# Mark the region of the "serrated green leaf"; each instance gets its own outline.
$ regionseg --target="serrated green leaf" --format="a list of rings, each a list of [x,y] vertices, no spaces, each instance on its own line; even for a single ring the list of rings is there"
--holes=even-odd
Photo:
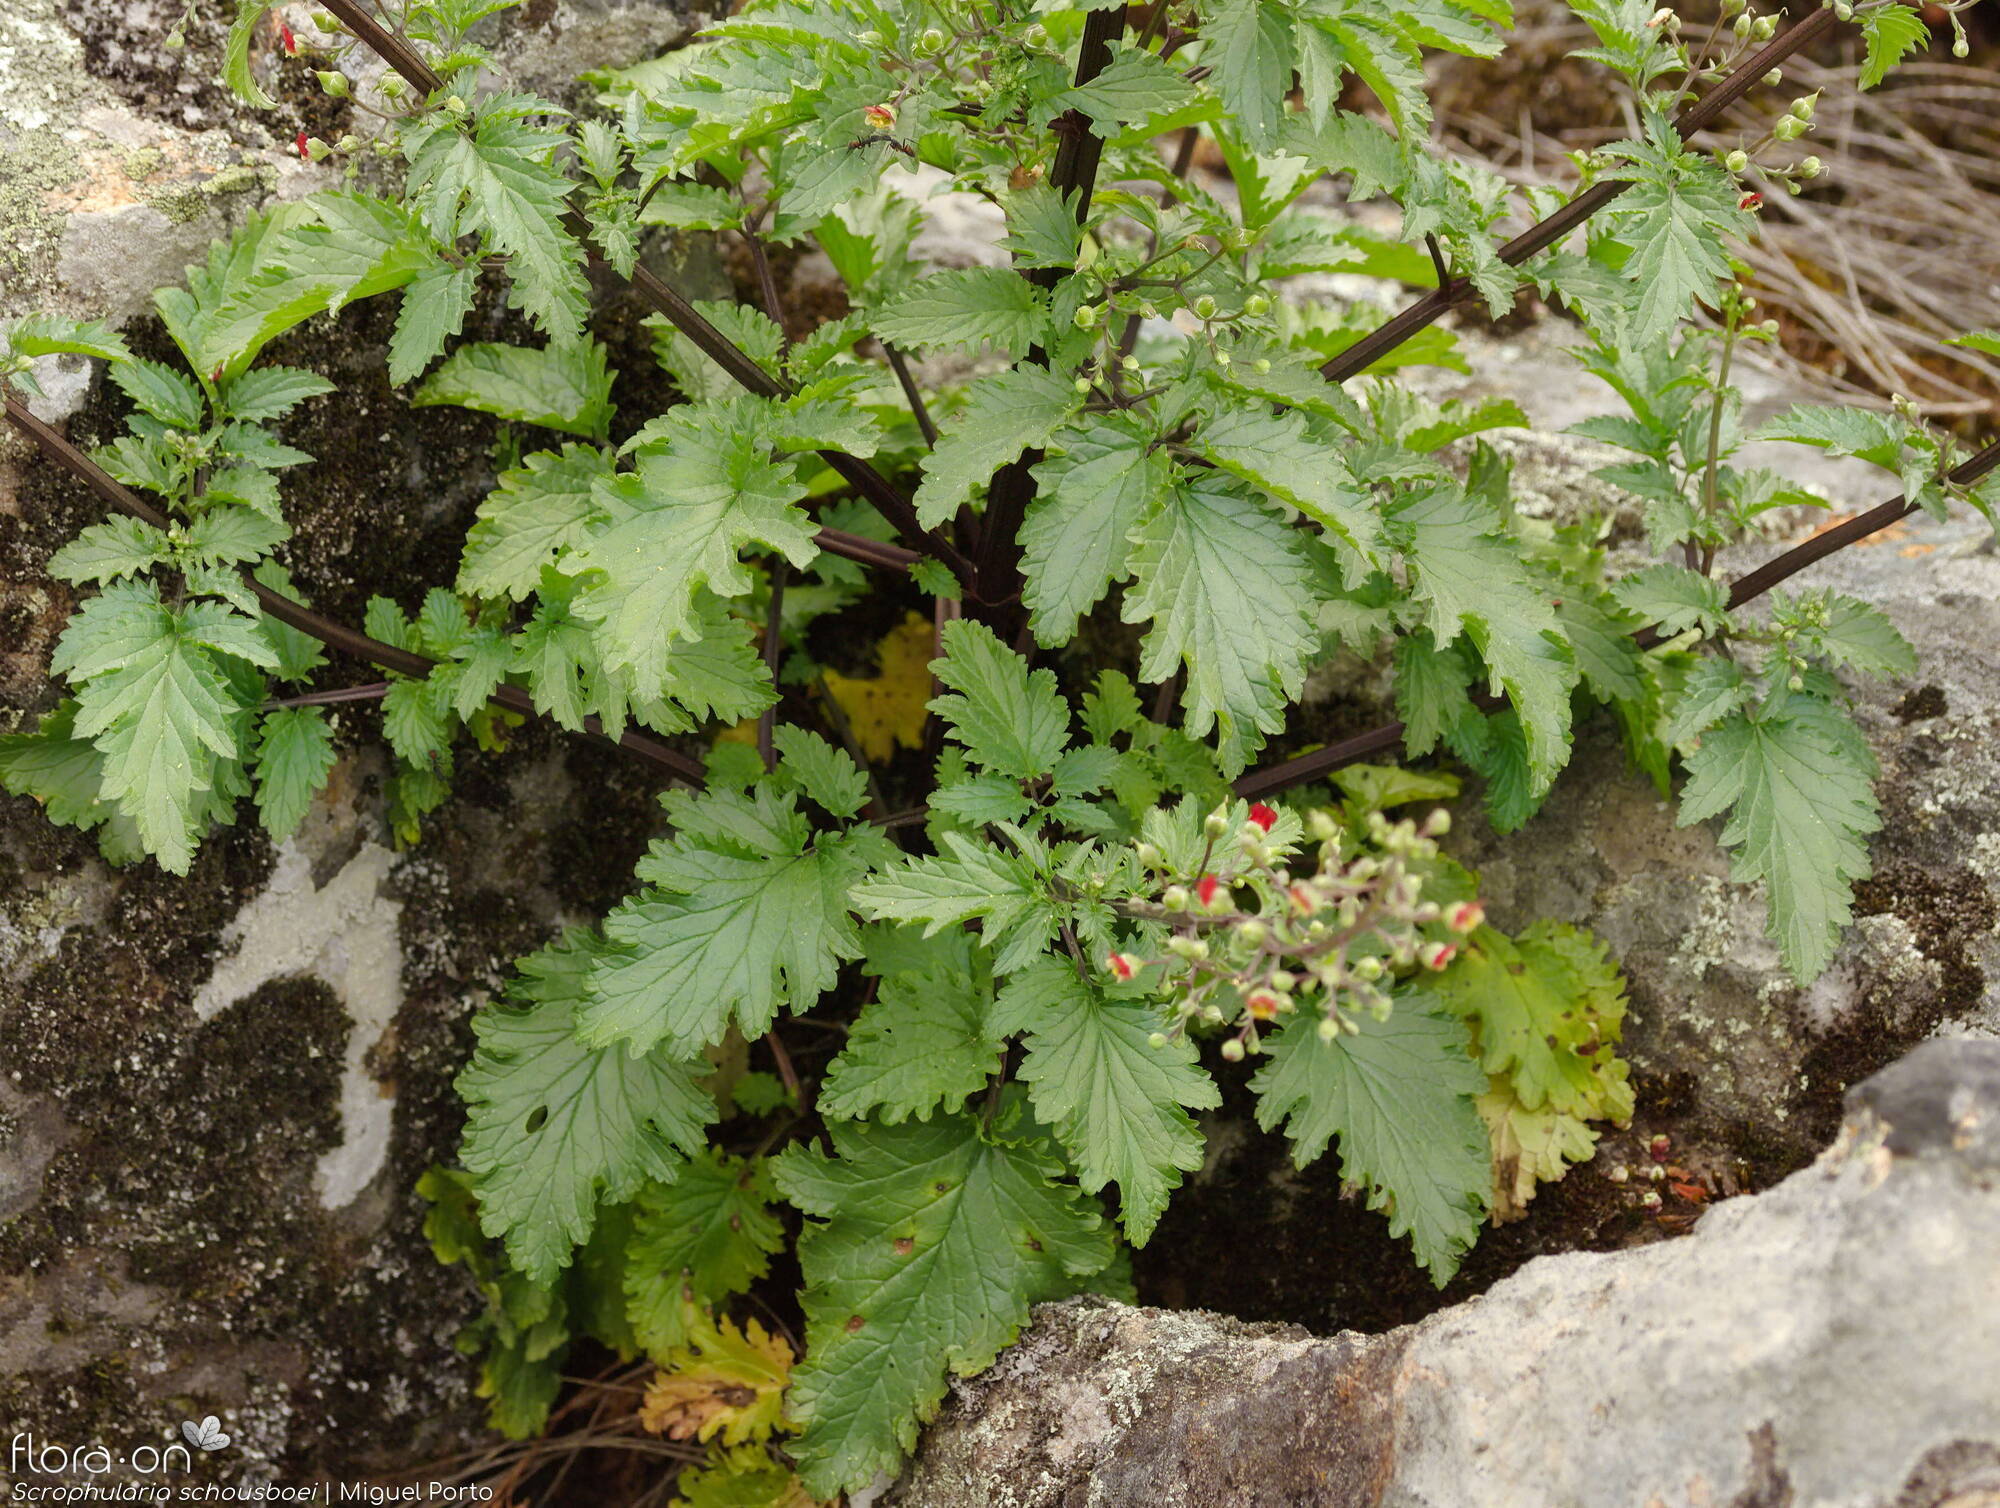
[[[784,1244],[784,1230],[768,1205],[776,1197],[763,1163],[736,1159],[709,1147],[696,1154],[671,1184],[647,1186],[635,1203],[632,1230],[626,1247],[623,1286],[629,1320],[637,1343],[656,1359],[688,1342],[685,1302],[707,1308],[748,1289],[768,1272],[770,1256]]]
[[[509,994],[521,1005],[493,1005],[474,1017],[475,1054],[455,1084],[469,1111],[460,1155],[476,1181],[482,1229],[504,1240],[513,1264],[534,1281],[548,1283],[592,1230],[600,1202],[629,1199],[648,1180],[671,1184],[685,1162],[705,1147],[704,1128],[714,1117],[714,1103],[695,1081],[706,1061],[688,1065],[657,1052],[635,1057],[618,1048],[591,1050],[577,1042],[572,1027],[585,976],[597,947],[587,935],[576,932],[522,960]]]
[[[1116,1182],[1125,1234],[1135,1247],[1146,1244],[1183,1172],[1197,1171],[1203,1164],[1203,1139],[1186,1110],[1217,1107],[1221,1096],[1184,1035],[1156,1049],[1149,1039],[1168,1024],[1159,1009],[1142,1001],[1106,998],[1066,960],[1046,957],[1009,977],[1000,996],[998,1031],[1027,1030],[1019,1078],[1028,1084],[1037,1115],[1054,1128],[1076,1167],[1082,1188],[1093,1193]]]
[[[1397,527],[1409,530],[1407,556],[1415,577],[1413,594],[1437,643],[1448,644],[1463,631],[1487,665],[1492,689],[1506,694],[1522,721],[1534,795],[1540,796],[1569,758],[1570,693],[1579,675],[1546,592],[1529,578],[1518,562],[1517,551],[1497,535],[1493,517],[1457,488],[1438,488],[1405,501],[1394,514]]]
[[[1620,605],[1650,624],[1656,625],[1663,636],[1671,636],[1697,626],[1706,634],[1718,633],[1730,625],[1725,584],[1683,566],[1664,563],[1647,568],[1613,584],[1611,590]]]
[[[812,520],[794,505],[805,492],[790,463],[774,463],[756,434],[729,427],[726,411],[714,424],[687,428],[670,447],[642,452],[635,470],[596,487],[596,503],[610,517],[609,525],[573,551],[564,569],[587,578],[572,611],[590,625],[607,669],[629,668],[641,688],[663,686],[671,642],[700,635],[703,625],[697,613],[697,592],[702,586],[723,597],[747,594],[754,582],[739,553],[755,544],[781,552],[797,570],[806,568],[817,553]]]
[[[229,89],[253,108],[263,110],[275,109],[277,103],[258,84],[250,68],[249,47],[258,23],[270,8],[269,0],[237,0],[236,12],[225,43],[223,81]]]
[[[412,395],[412,406],[458,405],[519,422],[530,423],[602,441],[612,414],[610,391],[613,380],[602,345],[592,339],[537,349],[494,343],[461,345]]]
[[[24,316],[8,327],[7,344],[16,355],[32,358],[57,354],[78,354],[117,363],[135,359],[124,340],[102,321],[79,322],[51,314],[38,313]]]
[[[983,934],[996,956],[995,970],[1005,973],[1037,955],[1055,933],[1058,919],[1039,876],[1020,856],[972,842],[955,832],[939,834],[940,855],[914,859],[864,880],[854,888],[851,901],[866,919],[925,923],[925,937],[976,918],[983,922]]]
[[[1732,659],[1718,655],[1702,657],[1684,677],[1662,735],[1670,744],[1684,744],[1753,700],[1753,689],[1740,666]]]
[[[388,363],[390,382],[400,384],[417,378],[459,332],[476,295],[479,269],[475,262],[456,265],[439,260],[424,269],[405,286],[396,325],[389,344]]]
[[[1051,670],[1035,669],[1001,643],[989,627],[968,618],[946,623],[943,633],[944,657],[931,663],[934,676],[954,694],[942,694],[928,704],[978,764],[1018,780],[1031,779],[1051,772],[1068,741],[1068,711]]]
[[[181,549],[186,558],[208,565],[237,565],[260,560],[291,535],[282,519],[274,519],[267,513],[250,507],[222,505],[211,507],[187,527]]]
[[[1843,711],[1796,697],[1781,712],[1754,717],[1741,711],[1703,735],[1700,747],[1686,760],[1688,777],[1678,820],[1683,827],[1729,810],[1720,841],[1735,854],[1731,877],[1740,882],[1765,881],[1769,892],[1769,931],[1793,976],[1805,985],[1822,973],[1851,917],[1852,885],[1871,871],[1865,838],[1881,825],[1873,785],[1877,766]]]
[[[119,515],[85,528],[51,557],[46,568],[49,576],[78,585],[106,582],[141,572],[172,557],[166,534],[141,520]]]
[[[1009,234],[1003,244],[1015,269],[1057,268],[1067,272],[1074,269],[1080,251],[1082,234],[1072,198],[1067,200],[1046,182],[1037,182],[1029,187],[1009,194],[1003,202]]]
[[[1253,152],[1270,152],[1277,144],[1279,126],[1284,116],[1284,95],[1290,86],[1295,60],[1293,19],[1288,9],[1276,0],[1223,0],[1203,16],[1204,61],[1214,68],[1216,85],[1228,110]]]
[[[1076,85],[1054,97],[1047,107],[1058,111],[1074,109],[1088,117],[1101,135],[1116,135],[1126,126],[1136,126],[1194,103],[1197,96],[1194,86],[1155,52],[1129,47],[1121,51],[1087,83]]]
[[[224,386],[220,402],[221,411],[230,418],[246,424],[282,418],[301,402],[333,391],[335,383],[317,373],[287,366],[270,366],[249,370]]]
[[[773,728],[773,744],[784,770],[797,782],[802,792],[834,817],[851,818],[859,812],[868,800],[867,776],[844,750],[837,749],[816,733],[789,723]]]
[[[944,1396],[946,1375],[981,1371],[1014,1338],[1034,1302],[1075,1292],[1078,1279],[1104,1269],[1114,1254],[1110,1234],[1075,1189],[1052,1181],[1053,1167],[1033,1149],[987,1141],[969,1118],[954,1116],[886,1128],[838,1121],[829,1126],[835,1156],[795,1145],[776,1162],[775,1177],[782,1194],[810,1217],[798,1247],[806,1284],[808,1358],[794,1373],[788,1404],[804,1430],[792,1450],[807,1486],[819,1497],[865,1486],[880,1473],[892,1473]]]
[[[1357,1017],[1358,1033],[1322,1039],[1315,1020],[1303,1015],[1282,1027],[1268,1043],[1269,1060],[1253,1079],[1259,1126],[1268,1131],[1284,1123],[1297,1167],[1304,1167],[1322,1154],[1333,1137],[1339,1136],[1341,1177],[1368,1190],[1368,1207],[1387,1212],[1392,1236],[1409,1236],[1418,1261],[1442,1288],[1478,1234],[1492,1182],[1490,1142],[1472,1099],[1486,1088],[1486,1077],[1468,1056],[1465,1027],[1429,1009],[1420,994],[1401,998],[1386,1022]]]
[[[191,379],[161,363],[135,357],[109,366],[109,377],[139,409],[174,429],[193,431],[202,428],[206,405],[202,393]]]
[[[1232,407],[1210,418],[1195,435],[1194,447],[1217,465],[1300,510],[1366,558],[1371,557],[1380,533],[1370,499],[1323,437],[1310,434],[1303,414],[1293,411],[1274,412],[1261,407]]]
[[[400,759],[412,765],[425,765],[429,759],[447,752],[453,730],[446,714],[450,704],[449,691],[427,678],[422,680],[397,680],[391,685],[382,702],[382,721],[384,734]]]
[[[520,466],[501,473],[492,492],[480,502],[477,519],[468,531],[457,581],[458,590],[473,596],[524,599],[536,590],[542,569],[567,549],[587,539],[590,524],[602,515],[592,496],[597,483],[614,475],[611,461],[597,448],[572,444],[558,452],[542,451],[527,455]]]
[[[535,127],[510,113],[505,97],[493,96],[482,102],[480,118],[472,137],[446,126],[416,138],[410,156],[411,185],[427,187],[425,218],[433,234],[447,243],[464,233],[484,231],[508,258],[508,271],[523,311],[556,343],[572,342],[581,332],[588,305],[583,249],[562,223],[572,185],[554,158],[558,147],[567,140],[562,132]]]
[[[1112,581],[1124,578],[1129,537],[1172,476],[1167,458],[1138,426],[1119,416],[1092,416],[1061,434],[1062,453],[1038,463],[1032,470],[1038,487],[1021,524],[1023,599],[1031,611],[1038,643],[1057,647],[1073,637],[1078,619],[1102,597]]]
[[[847,909],[847,890],[866,865],[851,845],[832,839],[809,851],[756,856],[688,849],[677,858],[672,893],[653,892],[627,902],[606,919],[605,934],[618,951],[607,951],[592,969],[589,992],[578,1013],[578,1038],[591,1046],[620,1043],[636,1055],[663,1043],[674,1052],[692,1052],[721,1039],[733,1018],[752,1039],[766,1032],[783,1004],[803,1012],[835,983],[839,962],[860,956],[859,937]]]
[[[1863,92],[1877,87],[1911,50],[1927,45],[1929,38],[1929,26],[1918,9],[1901,4],[1887,4],[1860,17],[1866,44],[1866,55],[1859,74],[1858,83]]]
[[[1081,402],[1071,380],[1048,368],[1024,365],[974,382],[965,406],[932,450],[914,500],[918,517],[925,527],[935,527],[952,517],[995,472],[1030,450],[1044,445]],[[1024,283],[1016,274],[1007,274],[1013,282]]]
[[[297,832],[315,793],[323,787],[335,761],[331,730],[320,708],[280,708],[265,714],[261,725],[256,764],[256,802],[264,830],[280,842]]]
[[[873,317],[875,335],[902,347],[975,350],[989,345],[1013,355],[1023,355],[1046,333],[1049,314],[1036,287],[1010,268],[973,267],[932,272],[883,305]]]
[[[1306,663],[1319,646],[1310,628],[1310,569],[1294,531],[1244,494],[1239,484],[1209,474],[1171,488],[1154,513],[1135,531],[1131,562],[1135,580],[1124,597],[1123,621],[1151,624],[1141,646],[1140,680],[1160,683],[1184,665],[1187,730],[1197,738],[1216,731],[1219,761],[1226,775],[1239,773],[1265,734],[1282,729],[1285,707],[1303,684]]]
[[[938,1107],[954,1113],[1000,1069],[1002,1043],[986,1022],[992,1007],[992,985],[984,970],[955,967],[940,961],[919,969],[883,973],[877,998],[864,1006],[841,1052],[829,1066],[817,1102],[822,1115],[852,1120],[872,1115],[892,1125],[913,1116],[927,1121]]]

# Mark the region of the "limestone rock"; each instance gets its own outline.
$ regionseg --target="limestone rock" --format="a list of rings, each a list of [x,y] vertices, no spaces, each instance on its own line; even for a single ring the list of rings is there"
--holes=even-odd
[[[1716,1207],[1688,1239],[1615,1254],[1581,1253],[1536,1260],[1482,1296],[1385,1335],[1312,1338],[1300,1329],[1082,1300],[1041,1307],[1025,1337],[988,1374],[960,1384],[888,1502],[907,1508],[1579,1508],[1938,1508],[1991,1504],[2000,1485],[2000,1042],[1934,1040],[1853,1091],[1841,1139],[1814,1164],[1771,1190]]]

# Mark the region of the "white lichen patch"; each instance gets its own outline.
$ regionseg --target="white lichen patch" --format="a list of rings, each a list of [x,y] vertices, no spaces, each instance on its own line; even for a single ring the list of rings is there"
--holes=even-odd
[[[400,1007],[402,952],[399,936],[400,904],[383,893],[393,854],[368,841],[322,887],[314,884],[309,856],[294,840],[282,846],[268,888],[238,914],[223,937],[236,951],[221,960],[193,1002],[196,1014],[205,1021],[274,979],[308,974],[325,982],[341,1000],[353,1024],[346,1041],[340,1092],[341,1142],[318,1159],[317,1176],[320,1204],[338,1210],[353,1201],[383,1167],[389,1145],[394,1094],[370,1075],[365,1064]]]

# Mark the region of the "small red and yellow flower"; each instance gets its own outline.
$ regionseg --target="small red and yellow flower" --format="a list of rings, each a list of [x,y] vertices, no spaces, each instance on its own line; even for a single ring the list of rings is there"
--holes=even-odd
[[[1279,995],[1269,990],[1259,989],[1249,992],[1245,999],[1246,1012],[1254,1019],[1260,1021],[1268,1021],[1276,1018],[1281,1008],[1281,1001]]]
[[[863,111],[864,120],[871,129],[879,133],[888,133],[896,127],[898,116],[896,108],[891,102],[867,105]]]
[[[1137,972],[1137,964],[1128,956],[1115,951],[1106,956],[1106,967],[1120,982],[1128,982],[1134,978]]]
[[[1267,833],[1271,830],[1277,819],[1277,812],[1266,804],[1259,802],[1250,807],[1248,815],[1249,821],[1255,824],[1262,830]]]
[[[279,24],[282,44],[285,51],[288,55],[296,56],[299,50],[297,41],[294,34],[287,23],[281,19]]]
[[[1429,942],[1421,946],[1417,951],[1417,959],[1424,968],[1434,971],[1440,971],[1447,966],[1458,950],[1456,944],[1441,942]]]
[[[1463,935],[1476,930],[1483,922],[1485,918],[1483,903],[1477,900],[1456,903],[1445,911],[1444,918],[1447,927],[1454,932]]]
[[[1196,885],[1196,893],[1201,905],[1206,909],[1211,907],[1215,897],[1220,889],[1220,883],[1214,875],[1203,875]]]
[[[1739,210],[1756,211],[1761,208],[1763,201],[1761,193],[1754,191],[1747,191],[1739,198]]]

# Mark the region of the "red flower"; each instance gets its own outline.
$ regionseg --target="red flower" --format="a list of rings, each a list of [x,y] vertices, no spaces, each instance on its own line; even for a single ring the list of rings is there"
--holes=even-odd
[[[1107,955],[1106,962],[1111,972],[1121,981],[1129,981],[1135,976],[1136,968],[1132,960],[1125,955],[1114,952]]]
[[[1204,908],[1210,907],[1220,887],[1218,879],[1211,875],[1204,875],[1199,881],[1196,888],[1198,898]]]
[[[1762,193],[1751,191],[1743,194],[1739,201],[1739,210],[1755,211],[1760,208],[1762,203]]]
[[[298,45],[295,37],[288,24],[281,19],[280,24],[281,39],[286,53],[295,56],[298,52]]]
[[[296,148],[302,160],[310,161],[310,154],[307,134],[302,128],[298,133],[296,139]]]
[[[1248,819],[1268,834],[1277,819],[1277,812],[1269,806],[1260,802],[1252,805],[1249,810]]]

